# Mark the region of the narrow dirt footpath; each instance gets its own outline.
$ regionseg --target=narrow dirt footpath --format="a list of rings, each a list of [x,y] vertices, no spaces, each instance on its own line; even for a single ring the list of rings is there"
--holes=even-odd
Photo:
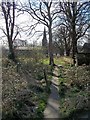
[[[53,73],[56,75],[54,77],[53,75],[52,82],[50,89],[51,87],[51,93],[48,100],[46,108],[44,112],[44,118],[60,118],[59,113],[59,91],[58,93],[59,87],[58,88],[59,84],[58,77],[57,78],[58,74],[58,69],[56,66]]]

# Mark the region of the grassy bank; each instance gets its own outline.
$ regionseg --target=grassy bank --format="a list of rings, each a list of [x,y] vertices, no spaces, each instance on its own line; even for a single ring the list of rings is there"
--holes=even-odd
[[[60,73],[59,71],[60,77],[59,79],[60,83],[59,89],[60,99],[60,116],[63,118],[69,118],[76,114],[76,113],[81,111],[83,110],[85,111],[89,109],[88,105],[89,95],[89,88],[90,80],[89,82],[90,78],[90,66],[84,66],[86,65],[76,67],[72,67],[68,65],[69,66],[65,65],[64,64],[63,68],[60,68]]]
[[[2,105],[3,119],[1,120],[12,120],[21,119],[23,120],[33,118],[31,119],[43,118],[43,112],[45,108],[47,101],[48,96],[50,91],[49,90],[50,82],[51,78],[52,68],[48,65],[42,63],[41,60],[29,57],[23,57],[21,56],[18,58],[19,62],[18,66],[14,63],[6,58],[4,57],[2,61],[3,65],[2,66],[2,73],[3,81],[2,88],[3,86],[2,97],[2,101],[3,101]],[[48,87],[46,83],[44,74],[43,69],[45,69],[48,82]]]

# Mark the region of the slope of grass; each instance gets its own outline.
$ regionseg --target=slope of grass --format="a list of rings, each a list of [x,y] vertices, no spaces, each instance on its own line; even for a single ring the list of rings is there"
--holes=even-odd
[[[6,58],[3,58],[2,72],[3,82],[2,86],[3,88],[3,96],[2,98],[3,102],[2,106],[3,118],[2,120],[3,120],[22,119],[23,120],[31,118],[34,119],[38,118],[42,118],[43,116],[43,112],[45,108],[47,99],[49,94],[49,92],[47,92],[47,87],[46,83],[44,79],[43,69],[45,69],[46,70],[48,82],[49,84],[50,82],[51,76],[52,75],[47,73],[50,73],[51,71],[51,70],[50,66],[42,64],[42,63],[40,60],[36,62],[36,59],[29,57],[24,57],[24,55],[22,60],[22,56],[20,56],[19,61],[18,67],[17,65],[16,65],[11,61]]]
[[[70,66],[72,63],[72,58],[68,57],[56,57],[55,55],[54,59],[54,63],[57,65]],[[49,63],[49,58],[44,58],[43,61],[44,64],[48,65]]]
[[[70,66],[72,63],[72,58],[68,57],[56,57],[54,58],[55,64],[65,66]]]
[[[68,66],[70,67],[63,66],[65,67],[61,68],[60,69],[60,79],[59,77],[60,83],[59,91],[60,95],[60,115],[64,118],[70,117],[73,114],[75,114],[75,111],[89,110],[88,103],[89,96],[89,92],[90,76],[90,66],[88,66],[82,65],[84,66],[72,67]]]

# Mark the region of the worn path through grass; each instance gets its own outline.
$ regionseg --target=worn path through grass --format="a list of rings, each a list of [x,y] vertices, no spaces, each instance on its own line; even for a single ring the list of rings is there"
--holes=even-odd
[[[59,113],[59,83],[57,75],[58,77],[58,68],[56,67],[55,66],[54,73],[55,76],[53,76],[52,81],[51,88],[50,86],[51,90],[51,93],[48,99],[46,108],[44,112],[44,118],[60,118]]]

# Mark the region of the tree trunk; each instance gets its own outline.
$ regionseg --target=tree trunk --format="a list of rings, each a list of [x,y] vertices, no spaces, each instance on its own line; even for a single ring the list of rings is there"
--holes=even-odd
[[[77,47],[77,43],[76,36],[75,25],[73,26],[72,39],[73,49],[72,53],[73,51],[72,55],[73,61],[74,66],[76,63],[76,59]]]
[[[66,50],[66,56],[70,56],[70,50]]]
[[[66,42],[65,45],[66,56],[70,56],[70,49],[68,45],[67,44]]]
[[[48,29],[49,33],[49,54],[50,60],[49,61],[49,65],[54,65],[53,52],[52,39],[52,30],[50,25]]]
[[[10,37],[8,38],[9,50],[9,56],[8,54],[9,59],[10,59],[16,63],[17,63],[17,60],[16,59],[14,50],[13,45],[12,39]]]
[[[49,54],[50,60],[49,61],[49,65],[53,65],[52,66],[54,65],[53,52],[52,39],[52,19],[50,11],[50,6],[46,9],[48,9],[48,13],[49,21],[48,27],[49,39]]]
[[[65,48],[66,56],[69,56],[70,55],[70,51],[69,46],[66,40],[66,36],[64,39],[65,43]]]
[[[46,71],[47,70],[43,69],[44,73],[45,83],[46,81],[46,85],[48,88],[48,83]]]
[[[15,63],[17,62],[15,56],[13,45],[13,39],[12,41],[13,37],[15,22],[15,1],[13,0],[12,4],[12,8],[11,7],[11,5],[10,7],[11,4],[11,3],[6,1],[6,2],[2,2],[2,10],[4,15],[6,28],[6,33],[5,34],[7,37],[9,49],[9,56],[8,54],[9,59],[13,60]],[[8,4],[7,6],[7,3],[10,4],[9,6]],[[12,12],[11,14],[11,9],[12,11]]]

